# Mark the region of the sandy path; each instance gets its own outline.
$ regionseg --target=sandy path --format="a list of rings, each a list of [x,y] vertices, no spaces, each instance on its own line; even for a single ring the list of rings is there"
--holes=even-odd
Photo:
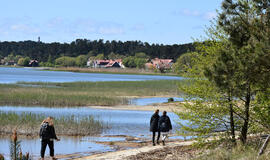
[[[79,160],[123,160],[128,159],[127,157],[135,155],[141,153],[149,152],[160,149],[161,149],[165,147],[161,145],[153,146],[150,145],[139,148],[124,150],[114,152],[110,152],[99,154],[89,156],[78,158],[76,159]],[[166,147],[186,146],[190,145],[195,141],[186,141],[184,142],[168,142],[166,145]]]
[[[183,111],[183,109],[179,106],[182,104],[178,103],[168,103],[166,104],[162,104],[150,105],[144,106],[128,105],[111,106],[89,106],[89,108],[102,109],[119,110],[129,110],[146,111],[155,111],[157,109],[161,110],[159,111],[163,111],[165,110],[169,112],[178,111]]]

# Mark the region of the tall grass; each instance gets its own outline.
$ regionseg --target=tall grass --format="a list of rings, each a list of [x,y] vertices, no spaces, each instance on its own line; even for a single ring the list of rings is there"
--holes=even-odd
[[[91,116],[82,118],[79,118],[75,116],[63,116],[61,117],[55,117],[54,120],[54,124],[57,136],[58,135],[71,135],[69,136],[80,135],[82,136],[87,135],[99,134],[103,131],[102,130],[107,128],[109,126],[101,121],[93,118],[95,117]],[[10,134],[15,129],[17,129],[18,134],[29,135],[38,135],[41,123],[46,117],[44,115],[27,113],[23,113],[19,114],[12,112],[4,113],[6,112],[0,112],[0,133],[3,134]]]
[[[0,105],[17,105],[32,106],[36,105],[49,106],[82,106],[105,105],[110,105],[108,106],[116,105],[129,104],[128,96],[136,96],[140,97],[149,96],[174,96],[179,94],[177,84],[180,81],[159,80],[161,81],[139,81],[129,82],[125,81],[115,82],[83,82],[61,83],[43,83],[39,82],[31,83],[22,82],[15,84],[0,84]]]

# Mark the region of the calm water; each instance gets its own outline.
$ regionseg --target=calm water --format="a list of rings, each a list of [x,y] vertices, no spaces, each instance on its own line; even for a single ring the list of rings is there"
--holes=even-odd
[[[55,143],[56,153],[60,154],[75,153],[92,154],[90,153],[98,151],[101,152],[114,150],[109,147],[95,143],[95,141],[102,141],[125,140],[122,138],[105,137],[108,135],[125,135],[151,139],[149,129],[149,124],[150,118],[153,112],[149,111],[139,111],[119,110],[95,109],[86,107],[80,108],[56,108],[34,107],[23,107],[1,106],[0,111],[5,112],[15,112],[19,114],[25,112],[30,113],[41,114],[47,116],[52,116],[56,117],[61,116],[69,116],[73,115],[80,118],[86,116],[92,115],[106,123],[108,123],[111,128],[103,132],[101,136],[104,137],[83,137],[79,138],[69,137],[59,137],[63,140]],[[40,148],[40,143],[39,139],[35,138],[36,139],[22,139],[22,147],[26,153],[27,150],[33,155],[37,157],[39,156]],[[0,138],[0,153],[4,153],[8,155],[9,138]],[[173,133],[177,127],[176,120],[177,122],[178,118],[174,113],[168,113],[168,115],[171,119],[174,130],[173,129]],[[171,137],[174,138],[183,138],[181,137]],[[71,147],[64,147],[69,146]]]
[[[18,68],[0,67],[0,83],[15,83],[20,81],[31,82],[65,82],[86,81],[133,81],[154,80],[178,80],[182,79],[181,77],[171,76],[162,76],[140,75],[129,75],[113,74],[91,73],[78,73],[70,72],[52,71],[48,71],[40,70],[32,68]]]
[[[41,114],[47,116],[59,117],[64,116],[74,116],[79,118],[86,117],[91,115],[104,122],[104,123],[108,123],[111,128],[103,132],[103,134],[114,135],[121,135],[136,136],[138,137],[142,135],[149,135],[149,124],[150,118],[153,113],[152,111],[140,111],[120,110],[98,109],[91,108],[87,107],[69,108],[58,108],[36,107],[23,107],[1,106],[0,111],[5,112],[14,112],[19,114],[24,113],[28,113]],[[179,118],[173,113],[168,113],[172,121],[172,125],[176,128],[176,124],[175,122]]]
[[[156,103],[164,103],[169,101],[167,100],[171,97],[149,97],[151,98],[135,98],[130,100],[130,104],[142,106],[149,105]],[[185,99],[178,97],[172,97],[174,100],[175,101],[182,101]]]

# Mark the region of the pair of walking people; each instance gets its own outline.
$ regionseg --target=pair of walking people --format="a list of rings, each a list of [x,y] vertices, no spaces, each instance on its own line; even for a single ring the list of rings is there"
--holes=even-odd
[[[154,147],[156,145],[155,140],[155,136],[156,132],[158,133],[157,138],[157,144],[159,144],[160,132],[162,135],[162,144],[165,145],[165,140],[168,136],[169,131],[172,130],[172,127],[170,119],[167,115],[167,112],[165,111],[163,111],[163,115],[160,117],[159,115],[159,111],[158,108],[152,116],[150,122],[150,130],[152,133],[152,142]]]

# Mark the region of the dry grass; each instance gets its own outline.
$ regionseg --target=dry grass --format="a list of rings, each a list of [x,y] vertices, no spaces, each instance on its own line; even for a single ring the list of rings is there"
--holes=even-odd
[[[148,75],[170,75],[177,76],[177,74],[173,73],[161,73],[157,71],[153,70],[149,70],[133,68],[124,68],[126,69],[118,68],[88,68],[70,67],[60,67],[58,68],[52,68],[49,70],[58,71],[69,71],[74,72],[91,73],[103,73],[120,74],[131,74]]]

